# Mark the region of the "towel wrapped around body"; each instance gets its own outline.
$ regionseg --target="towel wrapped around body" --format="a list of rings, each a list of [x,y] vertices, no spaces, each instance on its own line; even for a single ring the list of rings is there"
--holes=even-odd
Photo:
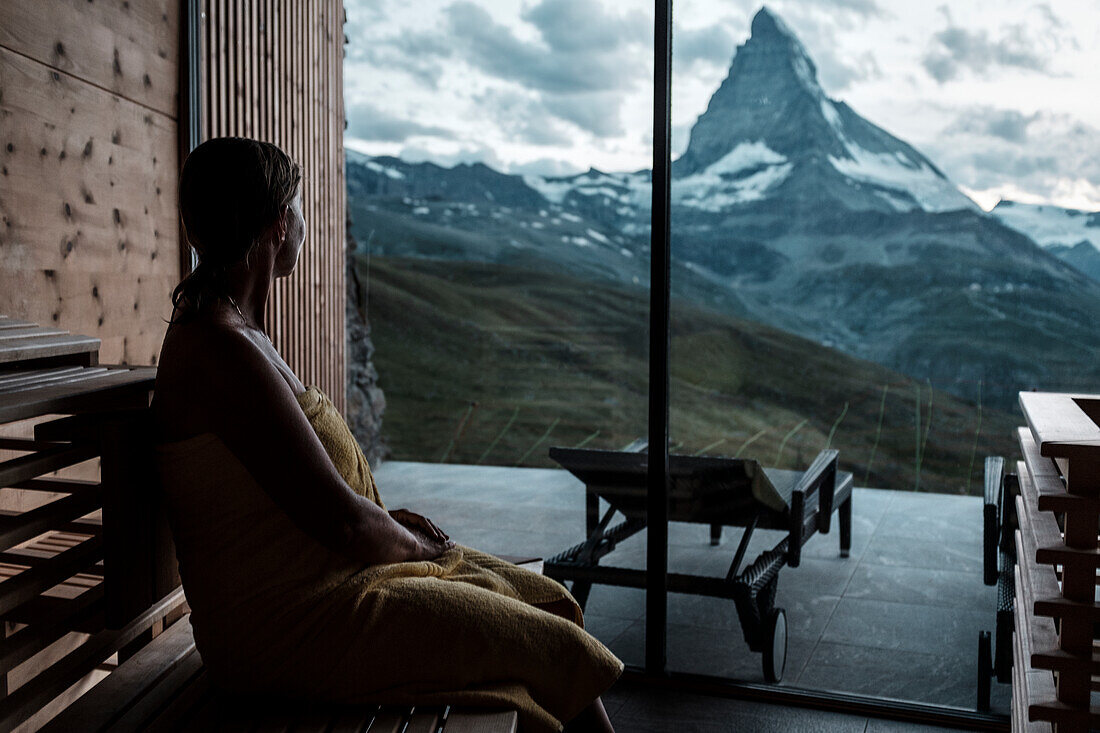
[[[432,560],[365,566],[333,552],[300,530],[260,487],[218,436],[209,433],[158,447],[158,459],[197,647],[214,682],[229,691],[271,693],[297,698],[350,703],[413,704],[457,704],[518,709],[522,730],[556,731],[616,680],[624,665],[584,629],[580,609],[559,583],[484,553],[459,545]],[[327,397],[312,386],[297,399],[340,473],[355,491],[383,506],[368,465],[348,427]],[[536,607],[564,600],[572,602],[574,622]]]

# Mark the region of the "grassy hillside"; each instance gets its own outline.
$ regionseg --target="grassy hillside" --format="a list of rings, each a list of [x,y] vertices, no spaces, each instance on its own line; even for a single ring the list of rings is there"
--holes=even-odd
[[[382,428],[396,459],[550,467],[546,449],[551,445],[617,448],[646,433],[648,358],[648,294],[640,288],[616,286],[549,271],[494,264],[375,256],[357,263],[361,280],[367,284],[377,366],[388,404]],[[671,432],[675,452],[754,457],[769,465],[804,468],[826,444],[840,449],[842,467],[854,471],[860,485],[954,493],[979,493],[983,456],[993,453],[1012,454],[1010,432],[1019,419],[1011,413],[979,407],[888,370],[772,328],[676,301],[673,314]]]

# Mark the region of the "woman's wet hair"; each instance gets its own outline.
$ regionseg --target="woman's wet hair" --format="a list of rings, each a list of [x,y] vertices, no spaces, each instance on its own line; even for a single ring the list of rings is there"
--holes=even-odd
[[[179,180],[179,206],[186,241],[198,255],[198,266],[173,290],[172,301],[178,312],[177,319],[199,312],[215,301],[226,296],[226,275],[233,266],[248,259],[252,251],[277,222],[284,208],[293,201],[302,179],[300,166],[276,145],[246,138],[227,137],[208,140],[194,149],[185,160]]]

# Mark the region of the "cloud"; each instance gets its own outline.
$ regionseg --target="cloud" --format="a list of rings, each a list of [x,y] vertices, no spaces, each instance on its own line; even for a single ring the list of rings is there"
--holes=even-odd
[[[347,134],[351,137],[367,141],[392,142],[402,142],[413,136],[432,136],[438,138],[452,138],[454,133],[442,127],[422,124],[412,120],[401,118],[383,110],[368,102],[354,102],[348,105],[346,112],[348,123]]]
[[[614,137],[624,133],[620,110],[621,99],[617,93],[593,93],[583,92],[575,94],[548,95],[544,100],[545,107],[551,113],[578,126],[600,137]]]
[[[431,89],[437,89],[448,59],[454,54],[453,46],[441,35],[428,32],[399,32],[390,35],[374,38],[363,35],[348,45],[347,63],[352,69],[360,65],[365,66],[364,73],[371,73],[399,71],[409,75]]]
[[[398,156],[403,160],[414,163],[425,162],[431,162],[443,167],[451,167],[461,164],[482,163],[497,170],[505,169],[505,163],[499,158],[494,150],[484,145],[468,145],[449,152],[439,150],[414,144],[403,146]]]
[[[510,142],[541,146],[558,145],[569,145],[573,138],[551,111],[547,109],[538,95],[510,89],[497,89],[493,88],[475,95],[473,100],[487,122],[497,127]]]
[[[993,136],[1014,143],[1023,143],[1027,141],[1028,127],[1039,119],[1039,113],[1025,114],[1013,109],[1000,109],[985,107],[973,107],[958,117],[945,131],[948,135],[963,133]]]
[[[828,46],[817,56],[816,63],[823,88],[834,94],[844,90],[856,83],[881,78],[883,74],[876,58],[872,52],[866,51],[853,58],[843,59],[837,56],[832,46]]]
[[[517,82],[527,88],[558,94],[572,94],[589,91],[623,90],[633,86],[639,79],[638,70],[633,68],[616,52],[622,44],[616,43],[610,46],[590,46],[574,49],[561,37],[556,23],[563,16],[553,14],[542,18],[544,25],[540,30],[546,43],[522,41],[510,28],[495,21],[486,10],[470,2],[458,2],[446,8],[449,36],[452,44],[471,65],[495,77]],[[560,4],[560,0],[546,0],[528,13],[538,15],[543,6]],[[565,50],[574,50],[570,53],[560,53],[553,42],[566,44]],[[584,35],[605,32],[579,30]]]
[[[554,52],[590,53],[594,49],[613,50],[630,43],[652,43],[652,29],[650,20],[642,13],[631,13],[620,16],[606,12],[603,7],[588,0],[544,0],[525,12],[522,17],[537,28],[542,38]]]
[[[686,68],[697,62],[702,62],[727,67],[732,59],[736,44],[731,34],[722,25],[713,25],[696,29],[689,28],[677,29],[673,36],[673,63],[678,67]]]
[[[974,191],[1015,191],[1032,198],[1083,206],[1082,190],[1100,191],[1100,130],[1066,114],[1042,112],[1026,115],[1014,110],[975,106],[964,110],[927,146],[934,159],[954,181]]]
[[[1015,68],[1053,75],[1050,62],[1064,46],[1075,47],[1077,43],[1064,24],[1046,4],[1032,7],[1034,22],[1008,24],[1001,27],[998,34],[994,36],[986,29],[972,30],[955,25],[949,10],[943,5],[940,9],[947,26],[934,34],[921,63],[926,72],[941,85],[968,72],[984,77],[996,67]]]
[[[883,74],[875,55],[869,50],[853,56],[845,55],[844,46],[837,33],[865,28],[868,16],[885,14],[873,3],[864,4],[859,2],[850,3],[845,0],[834,0],[828,3],[815,2],[790,8],[784,16],[811,53],[822,86],[829,94],[835,94],[843,91],[855,83],[881,78]]]

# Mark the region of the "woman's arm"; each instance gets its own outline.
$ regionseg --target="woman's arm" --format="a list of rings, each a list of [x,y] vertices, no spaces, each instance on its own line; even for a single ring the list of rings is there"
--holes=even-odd
[[[263,353],[245,334],[224,329],[207,328],[185,335],[189,371],[186,382],[175,386],[190,393],[182,396],[236,456],[275,503],[282,508],[299,528],[328,548],[353,559],[370,564],[430,559],[454,544],[428,533],[410,531],[377,505],[352,491],[333,465],[286,381]]]

